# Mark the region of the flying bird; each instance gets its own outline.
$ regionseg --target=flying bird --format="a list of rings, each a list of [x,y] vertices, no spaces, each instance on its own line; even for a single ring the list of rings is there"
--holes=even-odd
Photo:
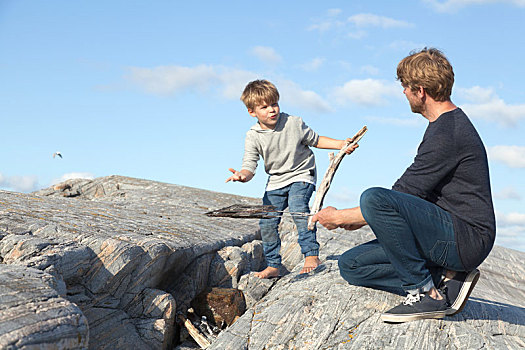
[[[60,152],[58,151],[53,154],[53,158],[55,158],[55,156],[60,156],[58,157],[62,158],[62,156]]]

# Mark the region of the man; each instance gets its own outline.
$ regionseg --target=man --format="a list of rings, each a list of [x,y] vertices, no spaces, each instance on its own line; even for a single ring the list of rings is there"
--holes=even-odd
[[[328,206],[312,218],[330,230],[340,226],[351,231],[368,224],[377,238],[347,251],[339,259],[340,274],[351,284],[397,292],[404,291],[408,295],[404,302],[381,315],[384,322],[400,322],[428,318],[439,318],[461,312],[480,275],[476,268],[489,254],[495,240],[495,220],[490,187],[488,163],[484,146],[477,132],[464,112],[450,101],[454,77],[452,66],[442,52],[433,48],[425,48],[404,58],[397,67],[397,76],[413,112],[420,114],[429,121],[428,125],[414,161],[390,189],[370,188],[361,195],[359,207],[340,210]]]

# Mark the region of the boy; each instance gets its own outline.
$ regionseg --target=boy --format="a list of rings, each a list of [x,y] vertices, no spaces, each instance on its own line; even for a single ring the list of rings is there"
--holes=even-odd
[[[290,212],[309,213],[309,201],[315,188],[316,178],[315,157],[309,146],[325,149],[341,149],[348,140],[337,140],[318,135],[303,122],[301,118],[280,112],[278,89],[267,80],[256,80],[248,83],[243,92],[241,98],[251,116],[257,119],[257,123],[246,133],[245,148],[241,171],[229,169],[233,174],[226,181],[248,182],[252,179],[260,156],[264,159],[265,170],[269,175],[263,199],[263,205],[273,205],[279,212],[289,207]],[[278,277],[281,264],[280,247],[281,243],[278,231],[280,217],[259,220],[264,252],[267,263],[267,268],[255,274],[259,278]],[[306,261],[300,273],[309,273],[321,264],[318,257],[319,245],[316,239],[316,230],[307,230],[308,216],[293,215],[293,218],[298,230],[298,242]],[[350,154],[355,148],[346,151]]]

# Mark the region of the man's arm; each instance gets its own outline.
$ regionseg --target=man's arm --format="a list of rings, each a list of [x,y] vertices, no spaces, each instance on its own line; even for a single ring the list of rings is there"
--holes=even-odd
[[[250,171],[246,169],[241,169],[241,171],[239,172],[232,168],[228,169],[234,174],[228,178],[225,182],[233,181],[246,182],[250,181],[253,178],[254,174]]]
[[[356,230],[368,224],[361,213],[360,207],[356,207],[352,208],[339,210],[330,206],[323,209],[316,214],[312,218],[312,222],[318,222],[326,228],[332,230],[336,228],[341,227],[347,230]]]

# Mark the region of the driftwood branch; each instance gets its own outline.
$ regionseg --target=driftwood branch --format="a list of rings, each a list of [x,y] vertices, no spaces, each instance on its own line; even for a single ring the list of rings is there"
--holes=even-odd
[[[272,205],[251,205],[235,204],[224,208],[218,209],[205,213],[205,215],[212,217],[219,217],[242,218],[257,218],[262,219],[278,217],[282,216],[287,213],[293,216],[310,216],[311,214],[304,213],[298,212],[289,212],[276,210],[276,208]]]
[[[335,157],[331,152],[329,156],[330,161],[329,166],[317,191],[314,200],[311,211],[312,215],[316,214],[321,208],[323,203],[324,198],[331,184],[332,180],[339,165],[346,154],[347,150],[357,144],[367,131],[367,127],[365,126],[351,139],[352,141],[348,143],[339,151]],[[315,228],[315,224],[316,223],[312,222],[312,217],[310,217],[308,223],[308,229],[312,230]]]
[[[205,349],[211,345],[211,344],[200,332],[191,322],[190,320],[186,319],[183,315],[179,314],[179,318],[184,325],[188,331],[189,335],[193,338],[202,349]]]

